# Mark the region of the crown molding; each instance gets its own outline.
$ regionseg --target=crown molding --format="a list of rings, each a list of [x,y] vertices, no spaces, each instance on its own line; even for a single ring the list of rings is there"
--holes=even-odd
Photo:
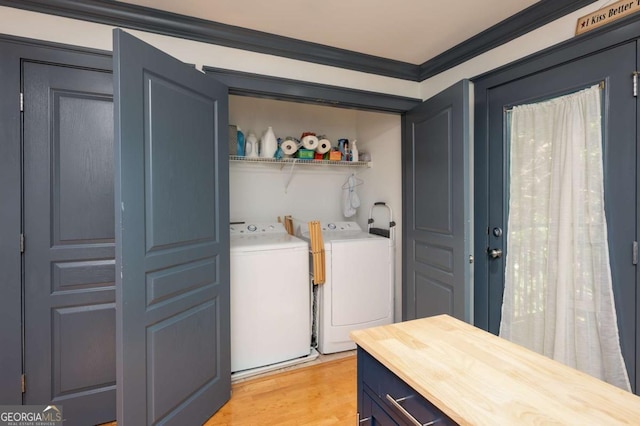
[[[597,0],[541,0],[530,7],[426,62],[419,65],[374,56],[239,27],[111,0],[0,0],[0,6],[4,6],[159,34],[309,62],[411,81],[421,81],[461,63],[567,14],[592,3]]]
[[[473,58],[566,15],[597,1],[595,0],[541,0],[528,8],[502,21],[498,24],[472,37],[426,62],[420,65],[418,81],[422,81]]]
[[[401,114],[415,107],[421,103],[420,99],[341,87],[283,78],[212,67],[204,66],[203,71],[229,87],[229,93],[235,95],[257,97],[314,104],[353,109]]]

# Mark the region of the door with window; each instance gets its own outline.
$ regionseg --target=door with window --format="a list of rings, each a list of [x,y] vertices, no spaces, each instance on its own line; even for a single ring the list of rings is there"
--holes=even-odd
[[[509,165],[510,149],[507,128],[507,110],[513,106],[551,99],[589,87],[600,82],[604,83],[602,103],[603,155],[605,209],[613,286],[622,351],[632,386],[635,390],[636,364],[636,268],[634,264],[634,243],[636,239],[636,211],[637,199],[636,168],[638,152],[636,145],[636,99],[632,94],[630,76],[636,65],[636,42],[632,42],[490,89],[487,94],[488,110],[487,136],[489,143],[487,159],[488,191],[487,197],[488,223],[483,227],[485,252],[477,255],[486,257],[488,286],[477,300],[488,299],[486,310],[480,306],[476,313],[476,324],[497,334],[500,327],[507,249],[508,225]]]

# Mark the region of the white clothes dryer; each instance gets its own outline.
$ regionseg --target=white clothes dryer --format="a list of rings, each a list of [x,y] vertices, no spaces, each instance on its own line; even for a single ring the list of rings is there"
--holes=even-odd
[[[349,333],[354,330],[389,324],[393,322],[394,290],[394,260],[395,244],[393,240],[365,232],[356,222],[336,222],[328,223],[320,222],[325,252],[325,283],[318,285],[317,300],[317,334],[318,352],[325,354],[355,349],[356,345],[349,337]],[[298,236],[305,240],[310,241],[307,224],[300,224],[296,232]]]
[[[308,243],[288,234],[282,223],[255,223],[230,225],[231,331],[231,369],[232,373],[280,363],[297,358],[309,356],[311,351],[310,294],[308,271]]]

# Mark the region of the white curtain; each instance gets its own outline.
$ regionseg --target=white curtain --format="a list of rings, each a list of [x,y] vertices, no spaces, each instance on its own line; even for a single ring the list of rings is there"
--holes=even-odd
[[[631,390],[620,347],[610,268],[604,201],[600,88],[595,86],[576,93],[539,103],[514,107],[511,114],[510,147],[510,184],[505,285],[500,336],[624,389]]]

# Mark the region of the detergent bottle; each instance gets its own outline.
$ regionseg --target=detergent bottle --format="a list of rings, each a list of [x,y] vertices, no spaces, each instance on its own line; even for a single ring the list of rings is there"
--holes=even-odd
[[[237,156],[245,156],[245,140],[243,132],[242,132],[240,127],[237,127]]]
[[[259,157],[259,149],[258,140],[254,133],[250,132],[246,138],[245,147],[245,154],[247,158],[255,158]]]
[[[359,162],[359,153],[356,144],[357,140],[353,140],[351,143],[351,161],[357,162],[358,160]]]

